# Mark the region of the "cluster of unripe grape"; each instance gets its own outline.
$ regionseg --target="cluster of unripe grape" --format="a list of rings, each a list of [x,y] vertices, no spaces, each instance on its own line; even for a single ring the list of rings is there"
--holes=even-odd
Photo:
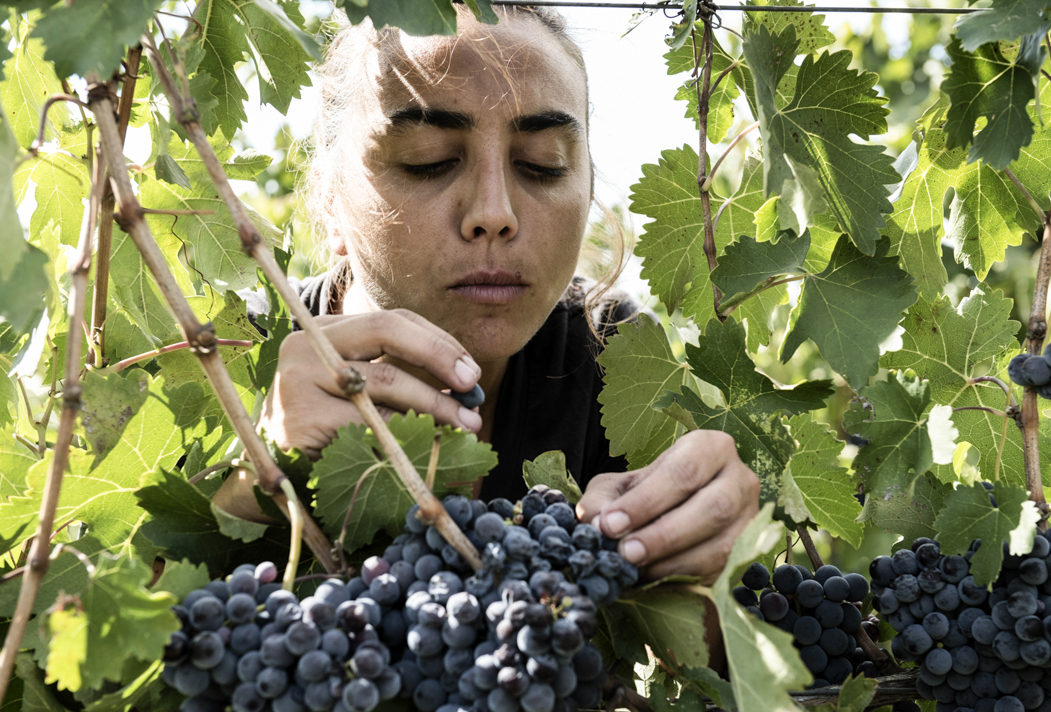
[[[856,658],[865,654],[858,647],[855,636],[865,634],[862,630],[863,619],[860,604],[869,593],[869,583],[863,575],[850,573],[845,575],[835,566],[823,565],[813,573],[805,566],[788,564],[777,567],[772,575],[762,563],[753,563],[742,576],[742,585],[734,589],[734,598],[756,616],[793,635],[795,646],[799,649],[802,660],[815,678],[812,688],[842,683],[854,671]]]
[[[1051,398],[1051,344],[1049,344],[1042,355],[1036,354],[1020,353],[1011,360],[1008,366],[1008,374],[1012,382],[1023,387],[1035,387],[1039,395],[1045,398]]]
[[[1051,610],[1051,583],[1048,579],[1049,540],[1039,533],[1034,538],[1032,552],[1023,556],[1010,555],[1004,543],[1005,564],[991,591],[975,582],[968,563],[981,544],[977,540],[963,556],[943,556],[938,542],[922,537],[890,557],[876,557],[870,568],[875,608],[898,633],[891,645],[897,659],[921,663],[917,691],[921,698],[937,701],[937,710],[964,712],[1051,712]]]
[[[372,712],[384,699],[407,698],[422,712],[571,712],[599,706],[607,673],[598,650],[587,641],[597,632],[596,602],[614,602],[622,589],[637,582],[638,571],[616,553],[616,544],[589,524],[579,523],[563,493],[538,486],[516,505],[502,498],[486,503],[456,495],[443,499],[444,508],[481,553],[484,567],[476,573],[435,528],[418,519],[415,505],[406,516],[406,529],[381,556],[366,560],[359,575],[347,583],[330,578],[303,600],[274,583],[278,571],[272,563],[240,567],[226,580],[214,581],[188,595],[175,609],[184,625],[165,650],[164,681],[186,696],[183,712],[270,712]]]

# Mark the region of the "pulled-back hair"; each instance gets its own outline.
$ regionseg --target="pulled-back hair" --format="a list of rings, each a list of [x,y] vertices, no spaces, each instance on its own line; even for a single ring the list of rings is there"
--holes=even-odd
[[[334,260],[346,274],[342,288],[348,287],[350,278],[342,237],[329,234],[332,219],[343,220],[343,215],[333,216],[332,196],[353,194],[353,186],[346,183],[346,173],[341,169],[351,158],[343,153],[346,142],[340,141],[346,130],[346,115],[358,97],[357,88],[370,53],[385,57],[401,53],[401,30],[387,27],[376,30],[368,20],[352,26],[342,10],[337,10],[325,28],[329,39],[324,61],[316,69],[319,82],[319,102],[306,186],[306,205],[310,223],[316,235],[324,235]],[[587,93],[587,72],[581,48],[569,33],[566,20],[559,11],[537,6],[499,6],[494,9],[503,21],[515,18],[536,20],[555,37],[582,72]],[[585,304],[590,307],[601,302],[624,268],[626,240],[619,220],[611,220],[612,213],[600,204],[610,235],[610,263],[587,294]],[[468,12],[464,6],[456,5],[458,14],[463,16]],[[592,164],[592,190],[594,185],[594,168]],[[342,294],[334,296],[341,301]]]

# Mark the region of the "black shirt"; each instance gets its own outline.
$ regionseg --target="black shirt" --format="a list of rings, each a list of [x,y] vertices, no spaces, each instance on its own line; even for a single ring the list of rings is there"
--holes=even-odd
[[[595,360],[603,345],[589,328],[589,317],[604,340],[616,332],[616,324],[634,319],[640,306],[619,292],[609,293],[587,315],[584,300],[589,283],[583,277],[576,277],[542,326],[522,350],[511,356],[501,385],[492,432],[492,444],[500,462],[483,482],[481,497],[487,501],[500,496],[515,501],[527,492],[522,475],[522,462],[554,449],[565,453],[567,469],[583,489],[592,477],[603,472],[626,472],[627,460],[621,456],[611,456],[601,419],[598,397],[603,385],[601,369]],[[313,316],[338,312],[338,303],[344,281],[338,268],[324,274],[291,283]],[[243,292],[251,319],[269,310],[266,300],[261,292]]]

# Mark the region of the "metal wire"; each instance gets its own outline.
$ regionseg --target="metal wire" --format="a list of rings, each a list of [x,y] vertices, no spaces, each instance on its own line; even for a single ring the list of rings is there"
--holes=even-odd
[[[988,8],[921,8],[899,7],[863,7],[817,6],[785,6],[719,5],[716,12],[814,12],[823,13],[850,12],[876,14],[965,14],[982,11]],[[492,5],[503,6],[539,6],[595,8],[616,8],[642,10],[678,10],[682,8],[682,3],[633,3],[593,2],[566,0],[492,0]]]

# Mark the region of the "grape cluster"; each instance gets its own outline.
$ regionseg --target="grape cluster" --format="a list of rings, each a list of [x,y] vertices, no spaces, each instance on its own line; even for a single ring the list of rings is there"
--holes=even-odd
[[[596,603],[616,600],[622,587],[636,583],[638,570],[615,553],[616,545],[591,525],[579,523],[561,491],[535,487],[516,505],[502,498],[487,504],[453,494],[442,501],[448,513],[481,553],[485,568],[476,572],[436,529],[419,521],[415,505],[406,516],[406,530],[381,555],[366,559],[359,575],[345,584],[337,579],[325,580],[312,595],[300,600],[274,583],[278,571],[272,563],[240,567],[226,580],[214,581],[188,595],[175,609],[184,624],[165,650],[164,680],[186,697],[183,712],[217,712],[229,705],[236,712],[372,712],[382,701],[401,696],[422,712],[570,712],[598,706],[607,674],[598,650],[587,642],[596,632]]]
[[[1047,563],[1051,542],[1037,533],[1030,555],[1013,556],[1005,549],[1004,566],[991,591],[975,583],[968,562],[981,544],[977,540],[963,556],[942,556],[938,542],[922,537],[890,557],[877,557],[871,564],[873,603],[882,618],[898,632],[891,645],[897,659],[921,663],[917,689],[920,697],[938,702],[937,709],[964,712],[1051,712],[1051,673],[1051,611],[1046,610],[1051,594]]]
[[[806,566],[786,564],[776,568],[771,578],[769,570],[761,563],[753,563],[742,576],[742,585],[734,589],[734,598],[754,615],[793,635],[795,645],[799,650],[803,662],[815,677],[812,687],[821,687],[844,682],[865,655],[858,647],[855,636],[862,630],[863,619],[859,603],[869,594],[869,584],[863,575],[850,573],[844,575],[836,566],[824,565],[812,574]]]
[[[1040,396],[1051,399],[1051,344],[1049,344],[1043,355],[1020,353],[1011,360],[1008,366],[1009,377],[1015,384],[1025,387],[1035,387]]]

